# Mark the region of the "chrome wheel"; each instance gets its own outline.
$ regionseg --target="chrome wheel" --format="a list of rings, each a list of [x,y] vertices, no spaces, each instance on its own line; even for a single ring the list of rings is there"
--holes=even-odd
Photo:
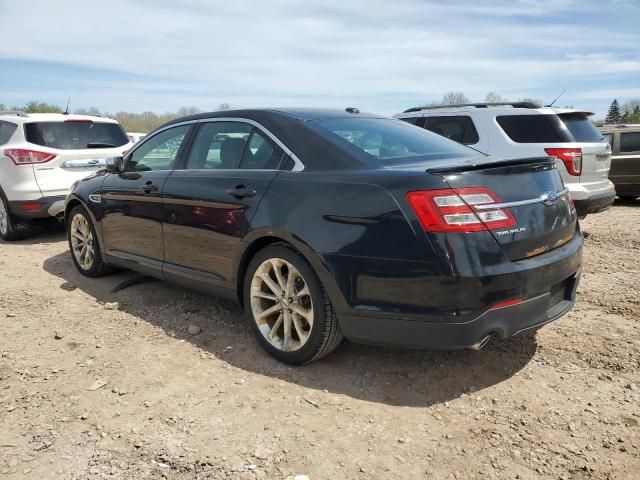
[[[313,305],[309,288],[301,274],[291,263],[279,258],[270,258],[261,263],[252,277],[250,295],[253,317],[260,331],[266,340],[274,347],[281,351],[292,352],[301,349],[308,340],[313,326],[314,318]]]
[[[4,199],[0,196],[0,233],[3,235],[7,235],[8,231],[8,223],[9,221],[7,208]]]
[[[85,270],[90,270],[93,264],[95,255],[94,240],[92,232],[88,222],[84,215],[80,214],[76,214],[73,218],[70,228],[70,238],[73,254],[78,264]]]
[[[9,231],[9,212],[7,212],[7,207],[4,202],[4,198],[0,197],[0,233],[5,236]]]

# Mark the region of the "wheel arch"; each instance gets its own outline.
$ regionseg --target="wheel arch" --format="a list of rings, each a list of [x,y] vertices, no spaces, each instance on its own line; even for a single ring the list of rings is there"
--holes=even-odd
[[[257,253],[270,245],[281,243],[291,247],[309,263],[325,288],[335,308],[339,308],[347,304],[321,256],[317,253],[304,241],[284,231],[269,229],[259,229],[250,233],[243,241],[235,262],[236,277],[235,281],[236,293],[238,304],[244,307],[243,293],[246,270],[251,260]]]
[[[106,261],[105,256],[105,247],[102,233],[101,224],[97,220],[94,213],[82,199],[76,195],[72,194],[65,200],[64,221],[65,227],[66,227],[69,214],[73,208],[79,205],[83,207],[88,214],[97,234],[103,260]]]

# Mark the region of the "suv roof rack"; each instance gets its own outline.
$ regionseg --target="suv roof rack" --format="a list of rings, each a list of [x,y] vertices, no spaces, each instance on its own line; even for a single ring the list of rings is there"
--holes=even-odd
[[[22,117],[27,117],[30,115],[29,114],[23,111],[0,111],[0,115],[14,115]]]
[[[455,104],[441,105],[429,106],[415,107],[407,109],[402,113],[407,113],[416,112],[424,110],[435,109],[447,108],[466,107],[485,108],[497,106],[510,106],[514,108],[533,108],[531,109],[541,108],[540,106],[530,102],[497,102],[495,103],[477,103]]]

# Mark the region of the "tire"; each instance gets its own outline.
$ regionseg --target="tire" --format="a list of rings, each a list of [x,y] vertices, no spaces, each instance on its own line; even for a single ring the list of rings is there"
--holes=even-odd
[[[99,277],[112,273],[115,269],[110,265],[105,263],[102,258],[102,254],[95,228],[85,208],[80,205],[76,205],[70,212],[66,225],[69,247],[72,258],[76,267],[81,274],[88,277]]]
[[[0,190],[0,238],[6,241],[14,241],[26,238],[32,234],[31,224],[26,221],[21,221],[11,214],[9,209],[9,205],[4,194]]]
[[[282,362],[295,365],[308,363],[319,359],[332,352],[344,339],[329,297],[313,269],[305,259],[293,248],[285,244],[273,244],[259,251],[251,260],[245,274],[243,291],[244,305],[249,322],[260,345],[271,355]],[[263,316],[258,315],[268,310],[274,312]],[[288,323],[289,333],[288,337],[286,329]]]

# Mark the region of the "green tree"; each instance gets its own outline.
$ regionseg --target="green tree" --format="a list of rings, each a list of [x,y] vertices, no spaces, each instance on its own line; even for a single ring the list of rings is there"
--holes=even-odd
[[[62,109],[58,106],[53,104],[49,104],[45,102],[29,101],[23,108],[24,111],[28,113],[61,113]]]
[[[617,100],[618,99],[614,99],[609,108],[608,113],[605,119],[606,123],[610,124],[615,123],[620,123],[622,120],[622,116],[619,104]]]

